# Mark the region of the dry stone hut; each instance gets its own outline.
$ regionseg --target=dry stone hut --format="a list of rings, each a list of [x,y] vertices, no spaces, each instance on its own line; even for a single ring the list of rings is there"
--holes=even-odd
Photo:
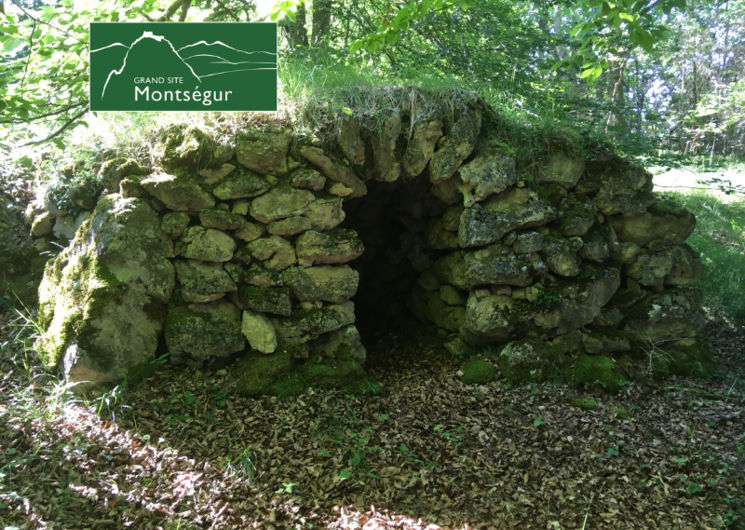
[[[354,322],[407,312],[448,332],[451,351],[491,344],[495,362],[509,381],[544,380],[561,374],[580,384],[600,380],[610,390],[622,387],[624,363],[658,352],[651,361],[661,372],[686,373],[711,371],[714,361],[703,339],[702,297],[694,285],[703,273],[698,255],[684,242],[695,228],[695,219],[688,211],[654,196],[650,173],[602,148],[590,151],[550,143],[541,156],[525,162],[505,140],[499,116],[474,95],[461,90],[441,95],[435,104],[425,105],[414,90],[399,89],[386,95],[409,103],[389,110],[337,112],[320,139],[294,133],[292,125],[245,129],[229,142],[219,143],[194,126],[165,130],[154,152],[152,168],[132,160],[110,159],[100,169],[101,188],[75,201],[86,212],[81,219],[59,211],[37,212],[33,230],[39,237],[67,230],[71,242],[47,268],[40,290],[40,318],[46,331],[37,344],[48,366],[62,370],[69,381],[99,383],[131,378],[147,369],[159,350],[194,366],[231,356],[240,358],[231,368],[238,389],[248,395],[294,393],[310,385],[364,392],[381,390],[363,371],[366,352]]]

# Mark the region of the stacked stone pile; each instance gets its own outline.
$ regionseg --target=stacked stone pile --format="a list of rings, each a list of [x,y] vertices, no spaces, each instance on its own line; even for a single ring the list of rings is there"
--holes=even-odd
[[[603,151],[589,159],[556,151],[530,172],[517,168],[514,151],[482,132],[487,108],[470,96],[448,114],[415,115],[393,111],[372,123],[342,113],[334,143],[298,140],[289,128],[243,131],[231,143],[219,144],[195,127],[169,129],[156,147],[152,171],[125,159],[103,163],[99,177],[105,190],[88,205],[95,207],[79,227],[72,242],[48,268],[40,291],[42,323],[47,330],[37,345],[49,366],[64,369],[69,381],[115,381],[149,367],[163,335],[171,359],[197,366],[234,355],[241,358],[232,369],[241,390],[248,394],[296,392],[307,385],[377,391],[360,366],[366,357],[355,323],[355,302],[367,309],[384,307],[392,315],[405,309],[452,334],[447,347],[456,352],[471,344],[496,344],[500,371],[511,380],[546,379],[561,370],[571,370],[578,382],[592,382],[602,371],[617,383],[621,377],[616,361],[655,353],[654,366],[665,371],[709,370],[714,361],[702,340],[701,294],[693,285],[701,276],[701,260],[684,242],[696,226],[691,213],[654,197],[649,173]],[[37,226],[53,212],[38,213],[33,226]]]

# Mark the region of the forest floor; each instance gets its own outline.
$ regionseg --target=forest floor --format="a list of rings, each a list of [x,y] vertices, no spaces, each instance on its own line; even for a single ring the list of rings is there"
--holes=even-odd
[[[161,528],[166,530],[268,528],[445,528],[636,529],[745,528],[745,379],[744,332],[711,317],[709,334],[723,364],[722,376],[709,381],[676,377],[661,382],[645,376],[641,361],[639,379],[614,397],[597,388],[576,389],[562,384],[510,386],[502,379],[479,387],[460,383],[461,359],[451,357],[431,327],[362,331],[368,350],[368,370],[388,390],[386,396],[354,397],[333,391],[309,391],[297,398],[242,398],[228,393],[225,370],[195,371],[161,365],[155,376],[123,394],[112,392],[93,402],[77,401],[54,379],[33,368],[19,328],[7,316],[0,326],[0,529],[66,529]],[[571,403],[582,396],[596,399],[598,410],[579,409]]]

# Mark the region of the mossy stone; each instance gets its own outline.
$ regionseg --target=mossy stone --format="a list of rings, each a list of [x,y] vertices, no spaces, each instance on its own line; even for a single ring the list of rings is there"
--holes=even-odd
[[[325,301],[335,303],[344,303],[356,294],[359,281],[359,273],[347,265],[336,266],[297,267],[291,267],[282,273],[284,283],[290,287],[295,298],[301,301]]]
[[[235,154],[237,159],[244,167],[265,175],[269,174],[278,176],[285,175],[288,171],[288,153],[292,137],[292,131],[285,129],[264,130],[248,129],[240,133],[236,139]]]
[[[321,359],[317,357],[313,357],[297,368],[297,373],[308,386],[329,390],[338,389],[352,394],[373,395],[379,395],[383,393],[383,389],[381,385],[369,378],[358,362],[352,360],[328,359]]]
[[[289,318],[273,318],[272,322],[277,330],[277,335],[280,340],[296,343],[302,343],[334,330],[353,323],[355,319],[354,310],[354,304],[349,302],[342,304],[330,304],[320,308],[312,307],[308,308],[296,307]]]
[[[462,370],[461,382],[465,384],[485,384],[494,381],[496,377],[496,368],[492,363],[478,359],[472,359],[465,363]]]
[[[190,222],[190,218],[188,214],[184,212],[172,212],[164,215],[161,221],[161,230],[172,239],[179,238]]]
[[[659,346],[653,355],[652,362],[654,369],[666,375],[695,376],[709,379],[718,369],[718,364],[710,347],[699,338],[692,337]]]
[[[573,400],[572,405],[575,407],[585,410],[597,410],[599,407],[597,401],[590,397],[584,397]]]
[[[178,171],[173,174],[159,173],[154,174],[142,180],[141,185],[153,196],[164,203],[167,208],[175,211],[196,212],[205,208],[212,208],[215,204],[215,198],[200,187],[196,179],[187,171]]]
[[[244,170],[236,171],[221,182],[213,189],[213,193],[218,199],[223,200],[246,198],[256,197],[268,191],[271,187],[272,183],[264,177],[252,173]]]
[[[229,372],[234,387],[239,394],[249,397],[260,395],[275,395],[276,386],[292,369],[292,359],[289,351],[279,350],[275,353],[270,354],[250,353],[238,360],[231,368]],[[304,387],[301,382],[300,386]]]
[[[629,414],[627,410],[621,407],[613,406],[611,408],[619,419],[625,420],[629,418]]]
[[[175,260],[174,265],[181,288],[184,301],[194,303],[211,302],[223,297],[226,292],[237,291],[237,286],[230,276],[224,269],[222,263],[206,262],[194,260]]]
[[[159,218],[143,200],[125,198],[113,193],[100,199],[92,218],[83,223],[73,244],[48,263],[40,289],[39,323],[45,330],[35,346],[47,367],[64,369],[67,382],[86,382],[75,389],[82,390],[91,384],[122,380],[133,367],[148,362],[153,358],[164,319],[162,305],[169,300],[175,283],[174,267],[166,258]]]
[[[568,364],[568,358],[552,345],[539,339],[522,339],[508,343],[498,356],[498,363],[501,371],[509,383],[518,384],[529,382],[543,382],[553,377],[557,377]]]
[[[244,217],[221,209],[213,208],[209,209],[200,210],[199,217],[201,225],[207,228],[215,228],[221,230],[235,230],[239,229],[248,223]]]
[[[289,287],[278,287],[245,285],[241,285],[238,289],[238,298],[242,307],[253,311],[264,313],[270,313],[285,316],[290,316],[292,311]]]
[[[621,371],[613,360],[604,356],[594,356],[580,355],[577,359],[572,369],[572,380],[578,384],[592,385],[598,383],[608,392],[619,392],[628,381],[624,377]]]
[[[232,304],[223,300],[219,300],[214,302],[201,304],[176,305],[170,308],[165,330],[165,338],[171,354],[177,356],[185,353],[190,355],[193,359],[199,361],[213,356],[224,357],[243,350],[246,342],[241,330],[241,315],[238,309]]]
[[[173,126],[164,132],[155,147],[154,154],[160,165],[167,171],[172,171],[177,168],[190,166],[199,169],[209,167],[218,167],[222,165],[215,158],[214,153],[217,146],[216,142],[208,135],[195,126],[189,126],[183,131],[177,126]]]
[[[220,262],[229,261],[232,257],[237,245],[233,239],[227,234],[215,229],[198,226],[192,226],[185,231],[181,238],[182,242],[188,245],[183,253],[184,257],[201,261]]]

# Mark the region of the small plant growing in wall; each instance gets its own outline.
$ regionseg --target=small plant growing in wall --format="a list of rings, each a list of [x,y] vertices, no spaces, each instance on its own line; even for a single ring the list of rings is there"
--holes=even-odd
[[[552,309],[557,305],[561,298],[552,290],[548,289],[544,291],[534,303],[536,305],[544,307],[548,309]]]

